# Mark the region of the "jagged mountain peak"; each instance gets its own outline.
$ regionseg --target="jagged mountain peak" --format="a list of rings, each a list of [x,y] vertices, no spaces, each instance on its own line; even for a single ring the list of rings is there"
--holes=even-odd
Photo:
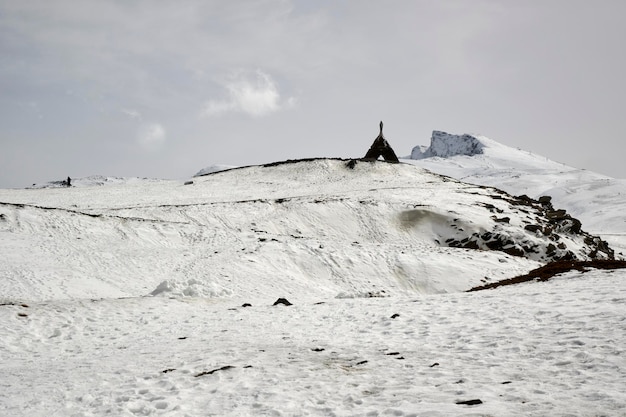
[[[432,134],[431,139],[430,147],[418,146],[414,147],[411,153],[411,159],[422,159],[432,157],[440,157],[445,158],[457,155],[463,155],[470,156],[484,153],[485,147],[497,145],[497,142],[491,140],[483,136],[468,134],[456,135],[441,131],[435,130]]]

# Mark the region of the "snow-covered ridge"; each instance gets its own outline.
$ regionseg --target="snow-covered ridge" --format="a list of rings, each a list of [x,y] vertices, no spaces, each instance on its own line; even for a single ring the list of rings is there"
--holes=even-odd
[[[195,174],[194,173],[194,177],[198,177],[207,175],[213,173],[219,172],[232,169],[237,167],[238,166],[230,165],[218,164],[214,164],[206,167],[200,170]]]
[[[105,186],[128,184],[136,184],[154,182],[158,182],[162,180],[152,178],[126,177],[95,175],[79,178],[70,178],[70,181],[68,185],[67,179],[61,180],[55,180],[40,184],[34,184],[26,189],[66,188],[71,187],[82,187]]]
[[[5,255],[0,268],[0,295],[14,299],[33,297],[37,299],[134,296],[151,294],[211,297],[263,297],[317,294],[321,297],[357,297],[374,293],[387,295],[452,292],[468,289],[488,279],[497,280],[524,273],[551,259],[584,259],[612,256],[601,241],[583,232],[580,223],[548,204],[510,196],[495,189],[465,184],[407,164],[317,159],[247,167],[195,178],[193,184],[171,181],[111,185],[104,194],[100,186],[35,190],[0,190],[0,251]]]

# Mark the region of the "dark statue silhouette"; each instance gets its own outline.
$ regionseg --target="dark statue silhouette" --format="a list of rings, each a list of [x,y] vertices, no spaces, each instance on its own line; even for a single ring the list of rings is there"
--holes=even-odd
[[[385,161],[390,162],[399,162],[399,161],[395,153],[383,135],[383,123],[381,120],[380,125],[380,132],[378,136],[375,140],[363,159],[366,160],[377,160],[381,155]]]

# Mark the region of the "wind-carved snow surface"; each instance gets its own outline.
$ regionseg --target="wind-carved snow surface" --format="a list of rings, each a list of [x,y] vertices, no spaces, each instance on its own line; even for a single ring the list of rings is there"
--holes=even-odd
[[[559,208],[510,196],[496,189],[463,183],[405,164],[358,162],[350,170],[345,161],[324,159],[235,169],[195,178],[189,186],[180,181],[131,181],[118,184],[0,191],[0,373],[0,416],[98,416],[195,415],[430,416],[467,415],[519,416],[624,415],[626,379],[624,303],[626,299],[626,275],[622,270],[574,272],[545,283],[530,283],[490,291],[462,293],[470,287],[524,273],[548,261],[548,254],[587,258],[596,248],[569,218],[550,219],[549,213]],[[278,297],[287,297],[293,306],[271,306]]]

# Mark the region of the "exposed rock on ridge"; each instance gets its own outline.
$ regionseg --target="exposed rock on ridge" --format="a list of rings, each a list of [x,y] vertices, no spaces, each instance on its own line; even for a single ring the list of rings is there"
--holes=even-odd
[[[513,256],[520,256],[544,262],[551,262],[565,260],[575,260],[614,259],[614,252],[609,246],[607,242],[598,237],[583,231],[581,222],[567,214],[565,210],[559,209],[554,209],[548,196],[544,196],[537,200],[532,199],[525,195],[515,197],[495,189],[491,189],[495,192],[490,196],[494,199],[506,201],[510,208],[506,210],[489,203],[482,203],[483,207],[493,213],[492,218],[495,224],[492,230],[466,234],[461,238],[449,238],[445,241],[445,245],[459,248],[501,251]],[[529,236],[519,234],[498,224],[509,224],[512,219],[505,214],[511,214],[516,212],[522,214],[517,220]],[[577,254],[571,247],[573,242],[582,238],[583,244]],[[452,223],[451,227],[463,231],[462,227]]]
[[[458,135],[454,135],[439,131],[433,131],[431,139],[431,143],[429,147],[419,146],[414,147],[411,154],[411,159],[422,159],[432,157],[448,157],[456,155],[465,155],[470,156],[483,153],[484,144],[484,140],[468,134]]]

